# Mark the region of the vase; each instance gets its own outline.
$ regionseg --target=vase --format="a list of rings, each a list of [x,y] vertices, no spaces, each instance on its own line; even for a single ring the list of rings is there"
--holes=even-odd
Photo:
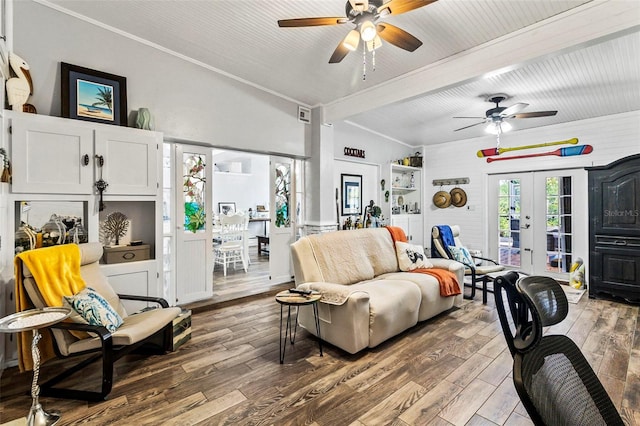
[[[148,108],[139,108],[138,111],[136,121],[136,127],[140,129],[149,130],[153,130],[153,122],[151,114]]]

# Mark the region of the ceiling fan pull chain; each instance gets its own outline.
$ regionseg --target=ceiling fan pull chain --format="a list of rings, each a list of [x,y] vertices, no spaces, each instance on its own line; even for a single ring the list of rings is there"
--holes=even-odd
[[[372,71],[375,71],[376,66],[375,61],[375,48],[376,50],[375,42],[375,38],[372,42]]]
[[[366,80],[366,43],[363,43],[363,81]]]

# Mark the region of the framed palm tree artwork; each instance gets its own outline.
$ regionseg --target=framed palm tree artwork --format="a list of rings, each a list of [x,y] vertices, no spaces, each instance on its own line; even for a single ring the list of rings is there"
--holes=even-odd
[[[127,126],[127,103],[126,78],[112,74],[62,62],[61,67],[61,89],[62,117],[109,124]]]

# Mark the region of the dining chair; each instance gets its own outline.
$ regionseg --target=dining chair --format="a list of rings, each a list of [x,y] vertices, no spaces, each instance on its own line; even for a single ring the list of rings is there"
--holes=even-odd
[[[247,260],[246,243],[246,220],[245,215],[239,214],[221,215],[220,220],[221,229],[219,234],[220,244],[215,247],[215,264],[219,264],[223,266],[223,270],[224,276],[227,276],[227,269],[229,265],[233,264],[235,270],[237,262],[241,262],[244,270],[246,273],[248,264]]]

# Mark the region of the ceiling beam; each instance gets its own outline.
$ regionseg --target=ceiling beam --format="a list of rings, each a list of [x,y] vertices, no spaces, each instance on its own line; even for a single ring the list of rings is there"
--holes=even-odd
[[[410,73],[401,76],[379,85],[327,104],[323,108],[325,124],[341,121],[353,115],[365,112],[382,106],[434,92],[482,78],[510,71],[539,60],[640,30],[640,0],[595,0],[591,2],[466,51],[462,52]]]

